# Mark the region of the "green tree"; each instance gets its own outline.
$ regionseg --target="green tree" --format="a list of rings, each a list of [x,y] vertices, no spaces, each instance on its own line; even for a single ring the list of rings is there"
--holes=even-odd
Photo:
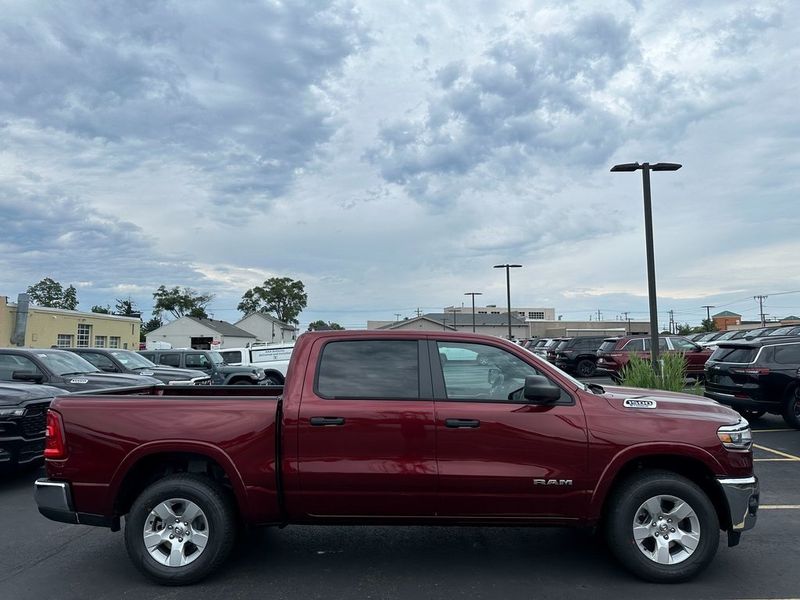
[[[237,308],[246,315],[253,313],[273,314],[276,318],[286,323],[298,324],[297,317],[307,305],[307,296],[302,281],[296,280],[286,277],[272,278],[265,280],[262,286],[257,286],[246,291]]]
[[[318,320],[309,324],[308,331],[333,330],[344,330],[344,328],[339,324],[335,322],[326,322],[322,320]]]
[[[117,298],[115,305],[115,314],[125,316],[131,316],[135,317],[141,314],[135,303],[130,296],[127,298],[121,299]]]
[[[201,294],[188,287],[181,288],[177,286],[169,289],[162,284],[153,295],[155,301],[153,310],[153,314],[160,318],[166,311],[177,319],[185,315],[202,318],[207,318],[206,306],[214,299],[214,294]]]
[[[162,326],[163,322],[160,317],[154,315],[151,319],[141,325],[140,332],[140,341],[146,341],[146,335]]]
[[[718,330],[718,329],[715,323],[712,319],[703,319],[701,325],[702,331],[709,332],[713,332]]]
[[[91,312],[95,313],[106,314],[110,314],[111,310],[109,305],[103,306],[97,305],[95,305],[91,307]]]
[[[682,324],[677,324],[677,333],[680,335],[688,335],[694,332],[694,327],[687,323]]]
[[[64,290],[62,284],[48,277],[43,279],[38,283],[27,288],[27,292],[32,302],[37,305],[45,307],[58,308],[70,310],[74,310],[78,307],[77,292],[74,286],[70,285]]]

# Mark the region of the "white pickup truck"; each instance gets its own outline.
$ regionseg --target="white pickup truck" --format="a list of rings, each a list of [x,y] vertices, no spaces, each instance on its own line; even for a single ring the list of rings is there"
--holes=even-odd
[[[263,368],[276,384],[283,385],[294,346],[294,341],[288,343],[266,344],[254,344],[248,347],[238,348],[226,348],[219,351],[227,365],[253,366]],[[280,375],[280,383],[275,381]]]

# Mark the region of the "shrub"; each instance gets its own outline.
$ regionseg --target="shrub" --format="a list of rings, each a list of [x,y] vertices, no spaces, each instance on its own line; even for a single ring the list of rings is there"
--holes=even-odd
[[[649,361],[631,353],[629,362],[623,367],[620,374],[624,386],[652,389],[659,389],[680,392],[684,390],[686,374],[686,363],[683,353],[665,353],[661,358],[660,374],[656,375]]]

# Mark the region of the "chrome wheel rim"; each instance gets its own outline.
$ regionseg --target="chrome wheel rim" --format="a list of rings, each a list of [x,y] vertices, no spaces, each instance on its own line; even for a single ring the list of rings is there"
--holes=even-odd
[[[643,503],[635,513],[632,526],[633,537],[637,547],[643,555],[654,562],[664,565],[678,564],[688,559],[695,552],[700,540],[700,521],[694,509],[685,501],[677,497],[669,495],[659,495],[650,498]]]
[[[153,508],[145,521],[143,532],[143,541],[147,551],[153,559],[164,566],[176,568],[190,564],[202,555],[208,543],[209,529],[208,521],[202,509],[195,503],[183,498],[173,498],[164,501]]]

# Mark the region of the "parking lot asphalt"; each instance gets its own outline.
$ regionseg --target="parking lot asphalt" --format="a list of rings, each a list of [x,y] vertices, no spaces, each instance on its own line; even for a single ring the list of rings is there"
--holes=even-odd
[[[676,585],[653,585],[635,579],[615,563],[599,538],[583,530],[531,528],[401,527],[295,527],[252,531],[241,539],[231,560],[214,577],[194,586],[182,588],[159,587],[145,580],[127,560],[122,535],[103,529],[54,523],[38,515],[33,499],[33,481],[43,473],[38,470],[0,479],[0,594],[1,600],[140,598],[154,599],[341,598],[612,598],[626,600],[688,598],[731,599],[771,599],[800,597],[800,569],[797,565],[797,542],[800,537],[800,431],[788,431],[780,418],[769,416],[754,422],[756,470],[762,484],[762,507],[756,528],[744,534],[740,546],[727,549],[723,535],[718,553],[710,567],[692,582]]]

